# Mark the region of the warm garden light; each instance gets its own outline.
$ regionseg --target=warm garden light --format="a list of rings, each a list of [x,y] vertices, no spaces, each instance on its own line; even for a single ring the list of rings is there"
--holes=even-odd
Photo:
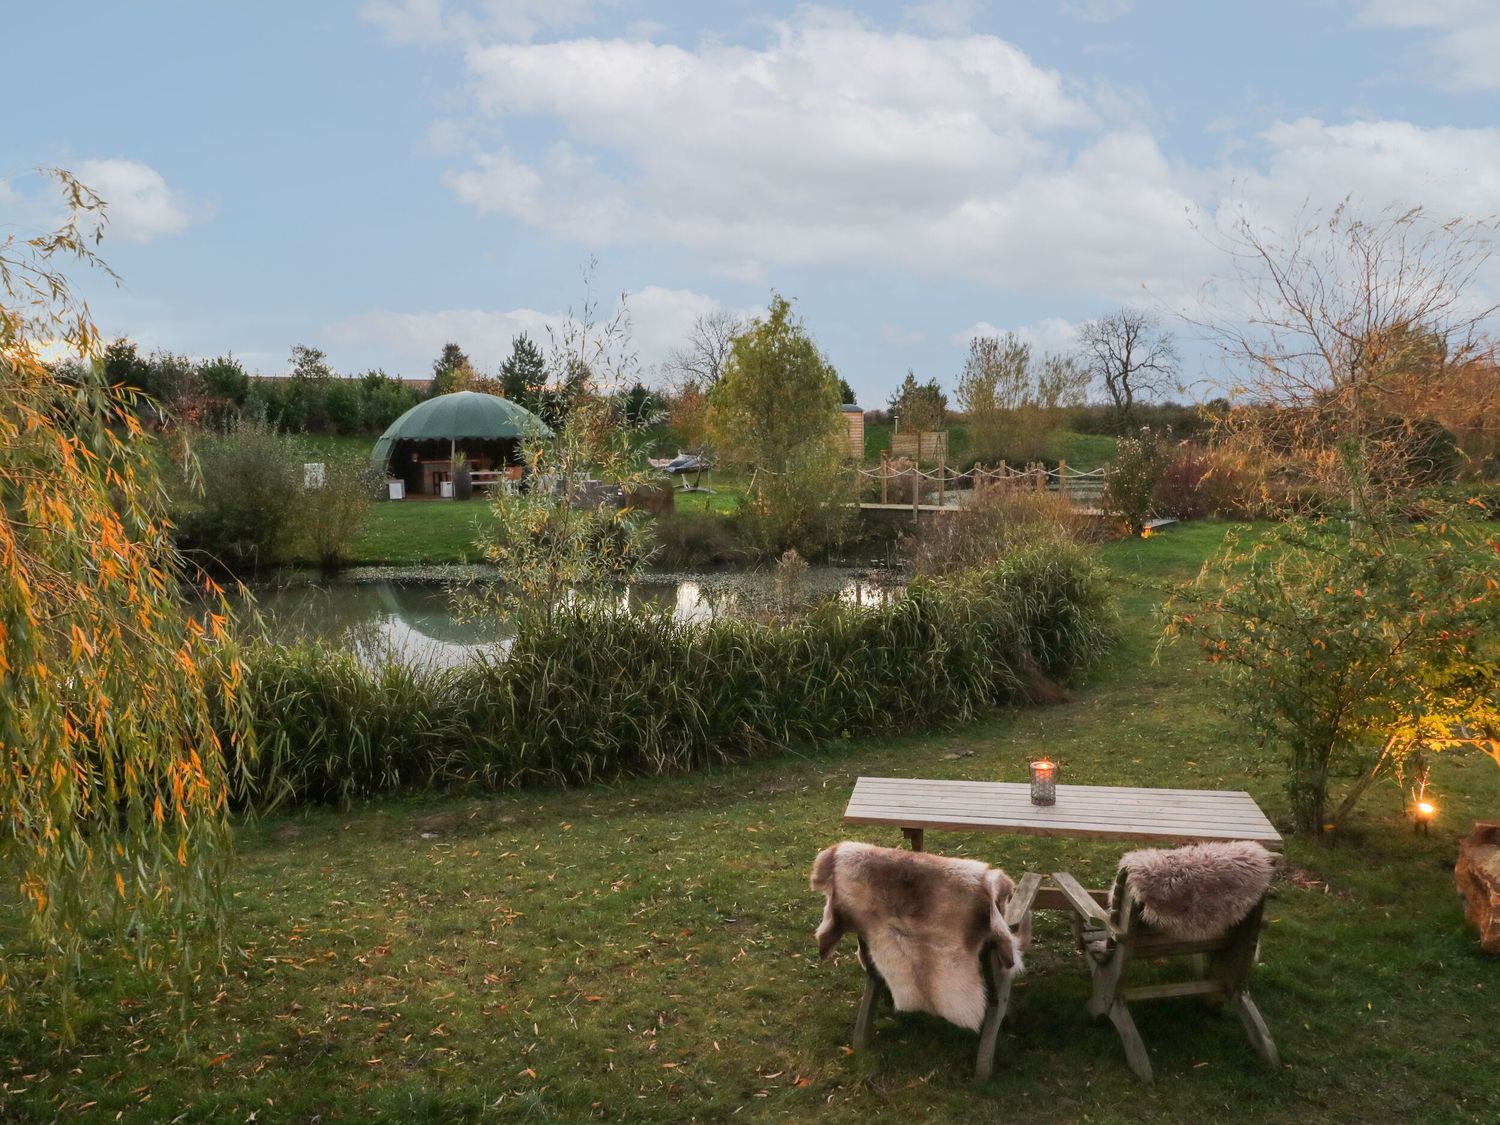
[[[1423,833],[1427,832],[1437,813],[1437,807],[1434,802],[1427,798],[1421,789],[1414,796],[1413,806],[1414,828]],[[1425,780],[1422,789],[1425,790]]]
[[[1048,806],[1055,804],[1056,792],[1057,764],[1049,760],[1044,759],[1030,762],[1030,798],[1033,805]]]

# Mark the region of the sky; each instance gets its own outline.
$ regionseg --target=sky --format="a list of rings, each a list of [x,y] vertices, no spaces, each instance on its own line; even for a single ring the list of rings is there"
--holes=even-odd
[[[1179,314],[1231,269],[1220,235],[1237,216],[1273,231],[1349,195],[1363,212],[1420,203],[1439,215],[1488,216],[1500,199],[1500,2],[1491,0],[1260,0],[1252,5],[1155,0],[946,0],[861,6],[624,0],[259,0],[254,5],[174,0],[2,0],[9,113],[0,141],[0,230],[33,233],[58,216],[57,198],[38,167],[67,167],[107,199],[110,221],[101,254],[122,280],[79,279],[104,333],[199,357],[231,352],[261,374],[284,372],[293,343],[322,347],[340,371],[425,375],[445,340],[457,341],[486,372],[498,367],[520,330],[542,340],[591,298],[606,318],[624,297],[644,377],[707,311],[754,312],[782,293],[866,407],[881,406],[908,369],[952,388],[973,334],[1014,330],[1044,350],[1068,350],[1080,323],[1124,304],[1150,309],[1183,339],[1184,383],[1229,379]]]

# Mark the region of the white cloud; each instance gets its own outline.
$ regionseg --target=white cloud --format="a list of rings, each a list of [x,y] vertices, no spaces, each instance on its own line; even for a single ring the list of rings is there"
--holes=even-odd
[[[1423,127],[1400,121],[1373,121],[1334,126],[1313,118],[1274,124],[1263,136],[1270,153],[1265,171],[1243,176],[1235,195],[1274,223],[1307,203],[1326,206],[1351,193],[1362,209],[1377,209],[1389,204],[1422,205],[1439,217],[1489,215],[1500,195],[1500,128]]]
[[[595,249],[623,243],[679,245],[725,275],[759,282],[785,266],[876,266],[924,276],[957,277],[1040,295],[1088,292],[1108,301],[1138,298],[1143,287],[1157,300],[1181,305],[1223,261],[1201,234],[1226,206],[1282,222],[1304,204],[1327,206],[1351,193],[1372,208],[1421,202],[1442,213],[1487,213],[1500,182],[1500,133],[1487,129],[1425,128],[1392,120],[1338,124],[1309,119],[1276,123],[1247,146],[1222,145],[1222,163],[1200,167],[1168,159],[1150,128],[1151,108],[1100,83],[1085,88],[993,35],[884,30],[846,13],[806,7],[769,27],[767,41],[754,47],[707,40],[692,47],[630,39],[570,39],[534,44],[477,39],[465,52],[470,137],[503,130],[507,144],[457,156],[445,179],[458,197],[475,208]],[[963,3],[907,10],[931,20],[963,15]]]
[[[1152,236],[1186,243],[1185,205],[1153,140],[1143,133],[1104,134],[1072,154],[1072,141],[1099,125],[1099,116],[1058,73],[1034,65],[1017,47],[991,36],[927,36],[875,30],[847,15],[811,9],[776,27],[771,42],[759,49],[708,43],[695,49],[625,40],[585,40],[473,47],[466,56],[476,110],[502,123],[528,117],[555,123],[561,137],[540,152],[501,148],[448,175],[455,192],[482,212],[503,215],[596,247],[614,241],[667,241],[753,274],[752,263],[872,262],[1008,282],[1043,274],[1076,278],[1105,268],[1105,284],[1125,273],[1137,284],[1145,265],[1134,251]],[[1038,230],[1065,234],[1079,223],[1078,207],[1106,238],[1087,250],[1073,237],[1046,248],[1046,264],[1022,260],[1039,247]],[[1120,228],[1129,228],[1130,253],[1121,254]]]
[[[157,170],[143,163],[121,158],[78,161],[72,171],[107,204],[107,237],[143,244],[159,238],[180,234],[190,226],[211,216],[211,208],[195,204],[182,194],[171,189]]]
[[[1434,79],[1439,85],[1458,90],[1500,90],[1500,69],[1495,65],[1500,53],[1500,7],[1491,0],[1366,0],[1359,12],[1359,21],[1371,25],[1430,33],[1429,48],[1434,57]]]
[[[330,343],[388,355],[393,368],[424,371],[447,341],[457,342],[481,371],[493,373],[510,354],[514,336],[525,332],[545,350],[549,344],[549,330],[560,338],[569,320],[567,312],[547,312],[524,308],[511,310],[451,309],[416,313],[380,310],[361,313],[325,327],[325,334]],[[671,349],[685,340],[694,320],[721,307],[714,298],[687,290],[648,286],[627,296],[631,343],[645,380]],[[600,313],[601,321],[615,316],[617,305]]]
[[[951,338],[956,345],[967,346],[974,337],[1000,337],[1011,331],[1022,341],[1031,345],[1035,354],[1068,354],[1076,347],[1079,326],[1059,317],[1045,318],[1034,325],[1024,325],[1009,329],[999,328],[985,321],[976,322],[968,328],[955,333]]]

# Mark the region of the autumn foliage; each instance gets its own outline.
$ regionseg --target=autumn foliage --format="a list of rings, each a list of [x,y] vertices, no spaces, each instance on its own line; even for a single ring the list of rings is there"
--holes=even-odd
[[[239,742],[246,727],[239,718],[240,668],[226,642],[223,610],[189,616],[179,592],[186,577],[169,539],[155,466],[128,392],[108,385],[94,362],[100,343],[86,309],[60,271],[60,264],[98,266],[92,251],[102,220],[102,202],[66,173],[57,173],[70,213],[62,229],[27,240],[11,236],[0,242],[0,764],[0,795],[6,823],[0,846],[28,913],[30,935],[41,949],[46,975],[67,985],[91,937],[113,930],[147,970],[192,972],[224,922],[223,877],[229,849],[224,737]],[[0,948],[0,988],[12,1006],[31,975],[19,973],[14,949]],[[62,368],[52,361],[70,357],[81,362]]]

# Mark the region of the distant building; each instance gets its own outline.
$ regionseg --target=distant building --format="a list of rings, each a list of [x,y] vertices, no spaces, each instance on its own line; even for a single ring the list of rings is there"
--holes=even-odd
[[[857,460],[863,460],[865,452],[865,424],[864,411],[856,404],[842,404],[841,409],[846,427],[847,455]]]

